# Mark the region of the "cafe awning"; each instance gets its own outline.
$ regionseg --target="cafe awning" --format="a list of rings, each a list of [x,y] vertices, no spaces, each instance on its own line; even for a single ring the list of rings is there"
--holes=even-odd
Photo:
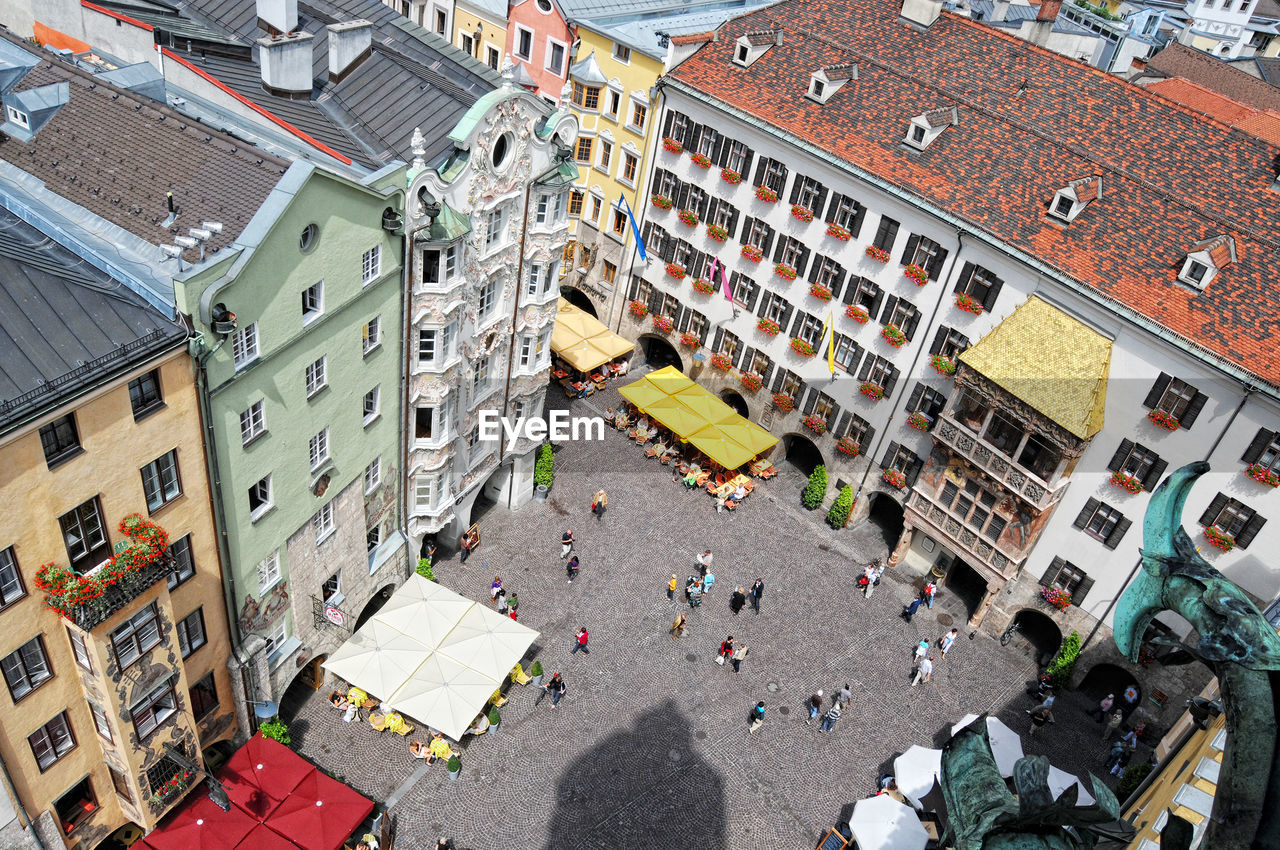
[[[670,395],[696,385],[686,376],[671,365],[650,373],[643,380]]]
[[[645,414],[670,430],[683,440],[706,426],[706,421],[693,410],[673,396],[665,396],[645,406],[644,410]]]
[[[729,438],[718,426],[709,425],[689,437],[688,441],[726,469],[734,469],[750,461],[758,454]]]
[[[659,401],[669,399],[668,395],[660,389],[642,379],[631,384],[623,386],[617,389],[622,396],[641,410],[646,411],[653,404]]]
[[[593,316],[561,298],[558,303],[558,312],[551,340],[552,350],[578,372],[589,372],[610,361],[633,351],[634,344],[614,333]]]

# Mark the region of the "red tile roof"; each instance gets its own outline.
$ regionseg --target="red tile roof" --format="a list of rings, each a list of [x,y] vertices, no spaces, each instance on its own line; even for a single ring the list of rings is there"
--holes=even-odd
[[[710,31],[703,32],[680,35],[674,35],[670,37],[671,43],[677,46],[710,42],[715,34]]]
[[[1167,77],[1182,77],[1246,105],[1259,109],[1280,110],[1280,88],[1250,74],[1219,58],[1179,43],[1175,42],[1150,58],[1144,71],[1149,77],[1157,73]]]
[[[923,34],[898,20],[899,6],[890,0],[786,0],[727,23],[717,42],[706,45],[671,73],[672,81],[701,92],[882,179],[1055,268],[1273,385],[1280,385],[1280,291],[1271,283],[1280,264],[1280,193],[1271,190],[1278,148],[1112,76],[968,19],[946,14]],[[1192,244],[1226,234],[1235,238],[1237,261],[1200,294],[1174,282]],[[1106,193],[1065,228],[1047,221],[1046,207],[1059,189],[1084,175],[1101,174]],[[906,152],[899,144],[908,121],[928,110],[955,105],[960,121],[923,153]],[[822,105],[805,98],[812,69],[845,62],[857,62],[860,77]],[[734,40],[745,32],[777,27],[785,31],[783,41],[746,69],[731,63]]]
[[[1184,78],[1176,77],[1150,83],[1145,86],[1148,90],[1230,125],[1253,113],[1254,109]]]

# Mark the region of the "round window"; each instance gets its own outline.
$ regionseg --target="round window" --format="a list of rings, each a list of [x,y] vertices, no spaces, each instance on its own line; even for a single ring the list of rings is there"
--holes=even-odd
[[[552,3],[548,0],[536,0],[537,9],[544,13],[550,13],[552,10]]]
[[[299,243],[300,250],[305,253],[311,251],[315,246],[318,239],[318,226],[312,222],[306,226],[300,234]]]
[[[495,169],[502,169],[510,157],[512,144],[512,135],[508,132],[504,132],[498,138],[494,144],[491,156],[492,164]]]

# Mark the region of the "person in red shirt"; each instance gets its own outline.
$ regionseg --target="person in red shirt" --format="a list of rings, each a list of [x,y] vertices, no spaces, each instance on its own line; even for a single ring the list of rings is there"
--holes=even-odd
[[[585,654],[589,654],[590,651],[588,647],[589,633],[585,627],[581,627],[576,634],[576,645],[570,654],[574,654],[580,650]]]

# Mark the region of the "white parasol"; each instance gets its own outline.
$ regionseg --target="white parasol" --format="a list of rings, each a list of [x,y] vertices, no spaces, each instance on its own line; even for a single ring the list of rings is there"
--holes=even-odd
[[[914,745],[894,760],[894,776],[899,792],[904,796],[917,808],[922,808],[921,799],[930,792],[941,769],[942,751]]]
[[[849,825],[860,850],[924,850],[929,835],[914,810],[885,794],[856,802]]]
[[[417,639],[377,621],[370,621],[325,660],[323,665],[328,671],[367,692],[385,699],[408,678],[431,652],[431,648]]]
[[[437,653],[431,655],[417,670],[388,700],[399,712],[439,730],[454,741],[459,740],[471,722],[487,703],[491,695],[499,688],[501,679],[492,678]]]
[[[414,573],[391,597],[371,621],[384,623],[399,631],[417,638],[431,648],[435,648],[461,618],[477,603],[420,576]]]
[[[500,681],[510,672],[515,663],[519,661],[537,636],[537,632],[483,606],[476,605],[465,612],[457,623],[444,637],[436,648],[437,653],[446,655],[457,662]]]

